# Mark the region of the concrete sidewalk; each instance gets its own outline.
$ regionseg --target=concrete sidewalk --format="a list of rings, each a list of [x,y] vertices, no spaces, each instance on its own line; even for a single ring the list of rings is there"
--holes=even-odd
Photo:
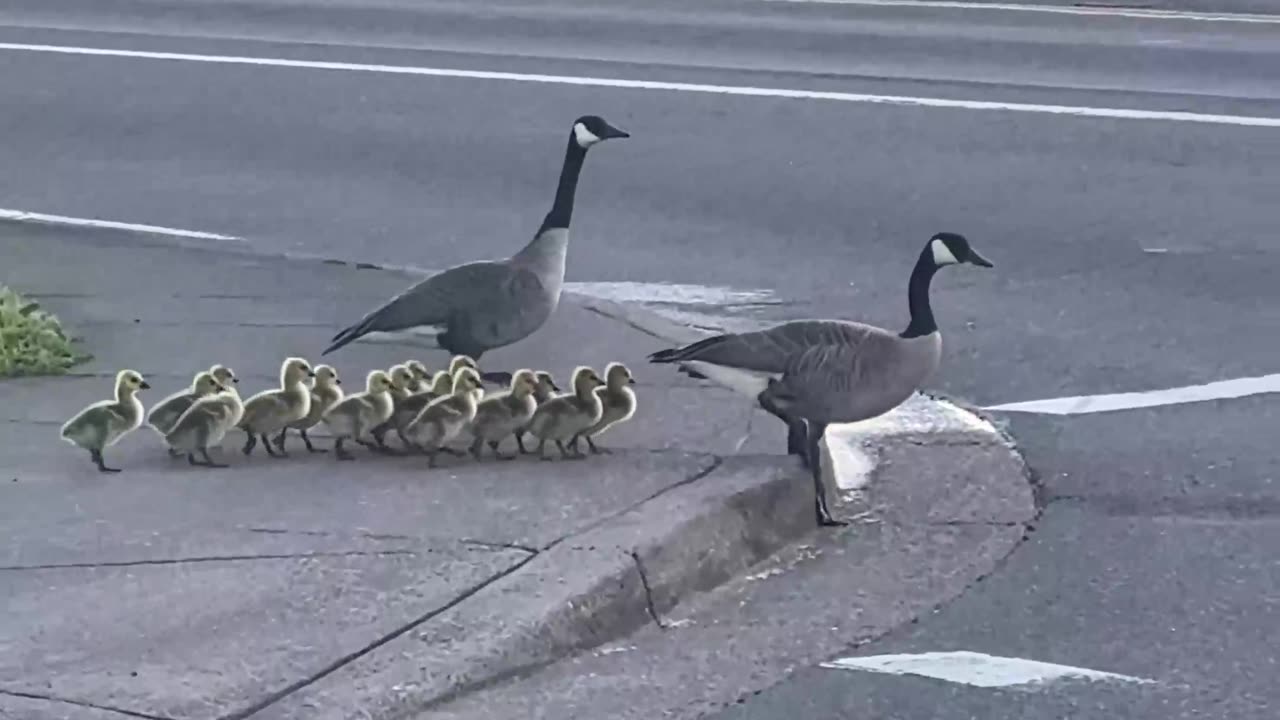
[[[122,474],[99,475],[83,453],[58,440],[58,426],[85,403],[109,396],[113,372],[127,366],[143,372],[154,388],[142,397],[147,405],[189,382],[192,373],[219,361],[237,370],[243,395],[274,385],[281,358],[297,354],[315,361],[333,331],[411,281],[409,275],[375,268],[194,248],[121,232],[0,223],[0,280],[52,309],[95,358],[66,378],[0,380],[0,524],[6,541],[0,558],[0,706],[26,717],[100,718],[103,710],[151,718],[349,718],[409,712],[634,631],[692,594],[718,586],[813,528],[811,485],[796,463],[782,454],[782,430],[758,416],[748,434],[748,403],[642,362],[662,341],[570,299],[535,336],[483,358],[488,369],[549,368],[563,384],[573,365],[626,361],[637,376],[640,408],[634,420],[603,438],[617,453],[580,462],[484,462],[447,458],[432,472],[421,458],[360,455],[354,464],[306,453],[296,441],[290,460],[241,456],[234,430],[223,455],[234,467],[212,471],[167,458],[159,438],[143,427],[107,452]],[[443,353],[357,343],[329,358],[351,388],[370,370],[417,356],[434,369],[447,360]],[[1020,465],[1005,465],[1001,482],[1022,482]],[[1012,504],[1030,508],[1029,493]]]

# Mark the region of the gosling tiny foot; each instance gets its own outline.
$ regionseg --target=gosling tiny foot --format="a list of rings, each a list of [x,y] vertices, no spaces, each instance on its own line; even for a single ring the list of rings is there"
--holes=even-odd
[[[91,451],[91,457],[99,471],[103,473],[118,473],[123,470],[106,466],[102,455],[100,451]]]

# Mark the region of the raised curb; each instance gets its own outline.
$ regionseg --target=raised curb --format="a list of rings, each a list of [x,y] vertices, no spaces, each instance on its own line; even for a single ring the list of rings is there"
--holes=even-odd
[[[327,720],[360,716],[384,718],[411,717],[472,691],[626,635],[651,622],[664,627],[662,616],[688,595],[718,587],[813,529],[811,487],[792,459],[767,456],[738,456],[715,461],[706,471],[591,529],[540,550],[522,565],[436,617],[425,631],[403,635],[250,717]],[[522,598],[513,614],[511,596]]]

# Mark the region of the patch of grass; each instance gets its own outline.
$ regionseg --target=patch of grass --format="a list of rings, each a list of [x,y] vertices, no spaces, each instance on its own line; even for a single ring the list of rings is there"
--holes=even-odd
[[[75,365],[92,357],[75,351],[72,339],[68,338],[56,317],[40,308],[38,303],[28,299],[0,284],[0,377],[43,375],[62,375]]]

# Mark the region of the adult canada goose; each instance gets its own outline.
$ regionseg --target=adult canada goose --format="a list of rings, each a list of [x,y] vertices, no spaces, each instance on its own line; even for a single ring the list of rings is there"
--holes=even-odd
[[[587,149],[600,141],[630,136],[598,116],[581,116],[572,125],[554,201],[534,237],[518,253],[504,260],[471,262],[446,269],[410,287],[335,336],[324,355],[367,335],[432,337],[435,345],[453,354],[466,354],[478,362],[486,351],[516,343],[541,327],[558,305],[564,278],[568,239],[576,188]],[[510,373],[485,373],[484,379],[493,382],[510,382]]]
[[[753,394],[762,408],[788,424],[788,453],[801,454],[815,482],[818,523],[837,526],[827,507],[818,446],[829,424],[858,422],[884,414],[908,399],[939,366],[942,341],[930,306],[929,285],[935,273],[941,266],[964,263],[990,268],[994,265],[976,252],[962,235],[944,232],[929,238],[909,278],[908,295],[910,322],[901,334],[862,323],[840,320],[801,320],[783,323],[765,330],[714,336],[677,348],[663,350],[649,355],[650,362],[687,364],[692,370],[716,382]]]

